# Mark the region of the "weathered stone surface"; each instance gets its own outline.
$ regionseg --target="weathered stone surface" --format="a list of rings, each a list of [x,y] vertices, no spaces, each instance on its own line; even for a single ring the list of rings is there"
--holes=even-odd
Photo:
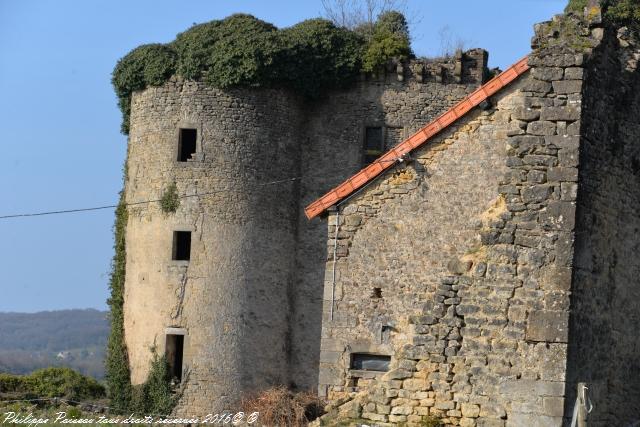
[[[580,119],[580,108],[573,106],[564,106],[560,107],[550,107],[542,109],[540,113],[540,120],[559,121],[574,121]]]
[[[565,94],[580,93],[582,89],[582,80],[563,80],[561,81],[555,81],[552,83],[554,92],[558,94]]]
[[[562,79],[565,73],[564,69],[559,67],[534,67],[532,71],[532,76],[539,80],[549,81],[560,80]]]
[[[555,342],[567,342],[568,336],[568,312],[560,311],[534,310],[530,313],[527,322],[526,339],[530,341]]]
[[[527,129],[527,133],[534,135],[554,135],[556,130],[556,124],[552,122],[548,121],[535,121],[537,122],[532,122],[528,124]]]

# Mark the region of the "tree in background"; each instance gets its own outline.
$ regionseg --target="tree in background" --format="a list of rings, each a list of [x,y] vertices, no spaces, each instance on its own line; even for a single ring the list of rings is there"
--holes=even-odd
[[[379,16],[391,11],[396,11],[406,15],[408,14],[406,0],[321,0],[325,13],[325,17],[333,22],[338,26],[354,30],[358,28],[366,28],[370,29],[370,37],[373,34],[372,30],[376,21]]]

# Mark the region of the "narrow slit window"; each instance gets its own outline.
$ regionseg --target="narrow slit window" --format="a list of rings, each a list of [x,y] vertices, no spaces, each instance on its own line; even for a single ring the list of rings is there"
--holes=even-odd
[[[172,259],[175,260],[187,261],[190,260],[191,244],[191,231],[174,231],[173,240],[173,254]]]
[[[183,353],[184,349],[184,335],[180,335],[166,334],[166,348],[165,353],[169,368],[171,377],[177,379],[178,382],[181,382],[182,378]]]
[[[178,162],[186,162],[191,159],[196,150],[197,133],[197,129],[180,129],[179,135],[178,148]]]
[[[390,361],[391,357],[389,356],[372,354],[360,353],[353,353],[351,356],[351,361],[350,368],[355,370],[374,371],[385,372],[389,370]]]
[[[374,161],[383,154],[385,146],[383,135],[383,127],[366,127],[365,132],[365,137],[363,151],[363,164],[366,166]]]

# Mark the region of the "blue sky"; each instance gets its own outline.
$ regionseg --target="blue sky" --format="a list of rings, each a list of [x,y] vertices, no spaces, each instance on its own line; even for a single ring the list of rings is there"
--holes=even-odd
[[[193,24],[221,18],[235,12],[249,13],[282,27],[323,14],[321,1],[281,0],[257,1],[171,0],[0,0],[0,117],[3,152],[0,158],[0,215],[116,204],[127,138],[119,133],[120,115],[110,82],[110,74],[117,60],[139,44],[168,41]],[[0,311],[33,311],[69,308],[106,308],[108,271],[112,254],[112,209],[85,213],[0,220]],[[490,66],[506,67],[528,53],[534,23],[546,20],[563,10],[566,0],[458,0],[454,2],[435,0],[409,0],[414,50],[418,55],[431,56],[441,53],[442,30],[446,27],[451,38],[463,40],[467,47],[481,47],[490,51]]]

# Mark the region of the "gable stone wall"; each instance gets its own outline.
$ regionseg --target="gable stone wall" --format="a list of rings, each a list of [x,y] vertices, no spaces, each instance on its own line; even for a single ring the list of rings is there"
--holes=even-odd
[[[530,72],[492,99],[495,108],[486,112],[475,111],[414,154],[414,162],[393,169],[330,215],[319,391],[333,400],[335,409],[326,418],[364,418],[383,425],[418,424],[431,417],[441,418],[449,425],[478,426],[560,426],[565,415],[566,373],[578,168],[584,51],[598,42],[599,28],[592,31],[574,17],[558,17],[537,27]],[[390,372],[359,372],[349,368],[353,352],[391,355]],[[381,298],[372,291],[374,287],[381,289]]]

